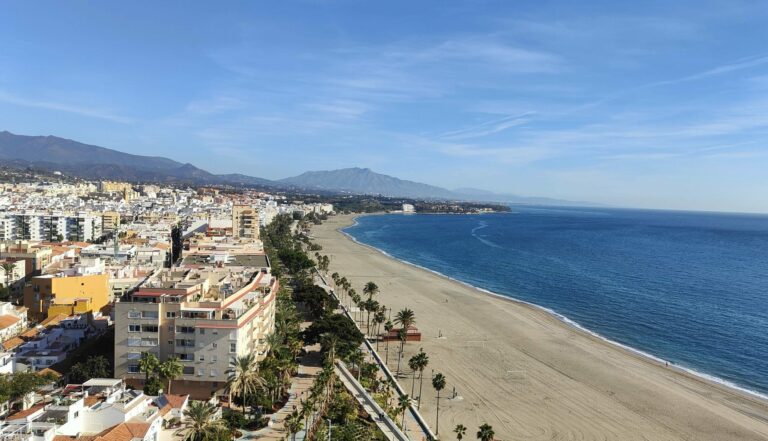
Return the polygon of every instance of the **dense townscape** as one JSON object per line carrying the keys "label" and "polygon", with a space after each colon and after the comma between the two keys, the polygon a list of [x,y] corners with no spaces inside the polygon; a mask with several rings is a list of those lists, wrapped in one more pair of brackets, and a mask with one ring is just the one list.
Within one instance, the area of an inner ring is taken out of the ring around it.
{"label": "dense townscape", "polygon": [[[355,287],[341,274],[329,271],[330,259],[312,239],[312,227],[337,213],[329,199],[315,196],[299,202],[284,194],[207,187],[189,188],[127,182],[67,180],[55,175],[25,180],[18,174],[0,182],[0,334],[3,348],[0,357],[0,439],[24,441],[117,440],[339,439],[435,439],[439,425],[432,428],[418,411],[429,357],[422,350],[407,361],[403,347],[421,338],[412,309],[393,312],[376,297],[380,289],[372,282]],[[426,383],[439,394],[446,386],[445,376],[436,372]],[[415,212],[414,204],[400,204],[399,212]],[[467,429],[459,424],[454,434],[462,438]],[[489,426],[481,428],[486,440],[494,433]]]}

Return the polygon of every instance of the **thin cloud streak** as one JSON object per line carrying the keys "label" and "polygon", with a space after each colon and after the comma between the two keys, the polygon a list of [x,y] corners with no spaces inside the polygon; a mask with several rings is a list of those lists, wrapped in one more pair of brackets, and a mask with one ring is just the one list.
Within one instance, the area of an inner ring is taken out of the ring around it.
{"label": "thin cloud streak", "polygon": [[107,120],[123,124],[130,124],[134,122],[133,119],[113,114],[103,109],[90,108],[50,101],[29,99],[20,97],[0,90],[0,101],[9,104],[26,107],[38,108],[48,110],[58,111]]}

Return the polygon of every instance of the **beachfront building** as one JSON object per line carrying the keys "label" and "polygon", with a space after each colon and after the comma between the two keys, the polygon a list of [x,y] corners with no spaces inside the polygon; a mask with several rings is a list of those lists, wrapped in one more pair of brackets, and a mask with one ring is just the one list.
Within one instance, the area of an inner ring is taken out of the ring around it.
{"label": "beachfront building", "polygon": [[259,360],[264,358],[268,349],[266,337],[274,331],[275,298],[279,281],[271,275],[269,262],[265,254],[234,254],[227,252],[198,252],[186,256],[179,267],[158,271],[138,288],[115,303],[115,374],[138,388],[146,376],[139,371],[138,362],[143,352],[150,352],[163,361],[176,356],[184,365],[182,378],[173,382],[173,391],[187,393],[196,399],[206,399],[222,390],[226,386],[228,368],[233,357],[255,354]]}

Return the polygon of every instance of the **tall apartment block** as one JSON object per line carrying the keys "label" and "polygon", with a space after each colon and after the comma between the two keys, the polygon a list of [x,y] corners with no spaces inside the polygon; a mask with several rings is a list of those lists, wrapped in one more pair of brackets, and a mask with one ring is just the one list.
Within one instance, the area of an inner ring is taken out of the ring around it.
{"label": "tall apartment block", "polygon": [[133,292],[115,304],[115,376],[124,379],[133,386],[140,387],[145,375],[139,371],[138,362],[143,352],[151,352],[162,361],[178,356],[184,366],[182,378],[173,382],[173,393],[189,394],[195,399],[205,399],[223,390],[226,384],[228,367],[235,357],[253,354],[261,361],[268,351],[267,336],[274,331],[275,299],[280,282],[271,275],[268,258],[263,254],[232,254],[226,253],[188,254],[179,267],[160,270]]}
{"label": "tall apartment block", "polygon": [[234,205],[232,209],[232,221],[233,237],[241,239],[259,239],[260,235],[260,226],[258,210],[248,205]]}

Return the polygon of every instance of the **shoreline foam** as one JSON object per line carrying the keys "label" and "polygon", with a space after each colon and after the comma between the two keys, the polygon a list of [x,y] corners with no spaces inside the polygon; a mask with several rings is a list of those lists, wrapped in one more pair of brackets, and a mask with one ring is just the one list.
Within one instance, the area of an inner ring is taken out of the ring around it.
{"label": "shoreline foam", "polygon": [[337,231],[358,245],[368,248],[396,261],[433,274],[452,282],[458,283],[483,294],[506,301],[536,309],[544,312],[566,325],[599,340],[629,352],[634,355],[656,362],[661,366],[669,363],[668,367],[680,372],[731,390],[738,393],[742,393],[758,399],[768,401],[768,394],[755,391],[714,375],[698,371],[694,368],[678,364],[625,344],[613,340],[587,328],[577,322],[558,312],[546,307],[511,296],[494,292],[444,274],[440,272],[392,255],[386,251],[369,244],[364,243],[345,231],[345,230],[359,225],[357,218],[365,216],[387,215],[384,213],[371,213],[353,217],[353,224],[337,228]]}

